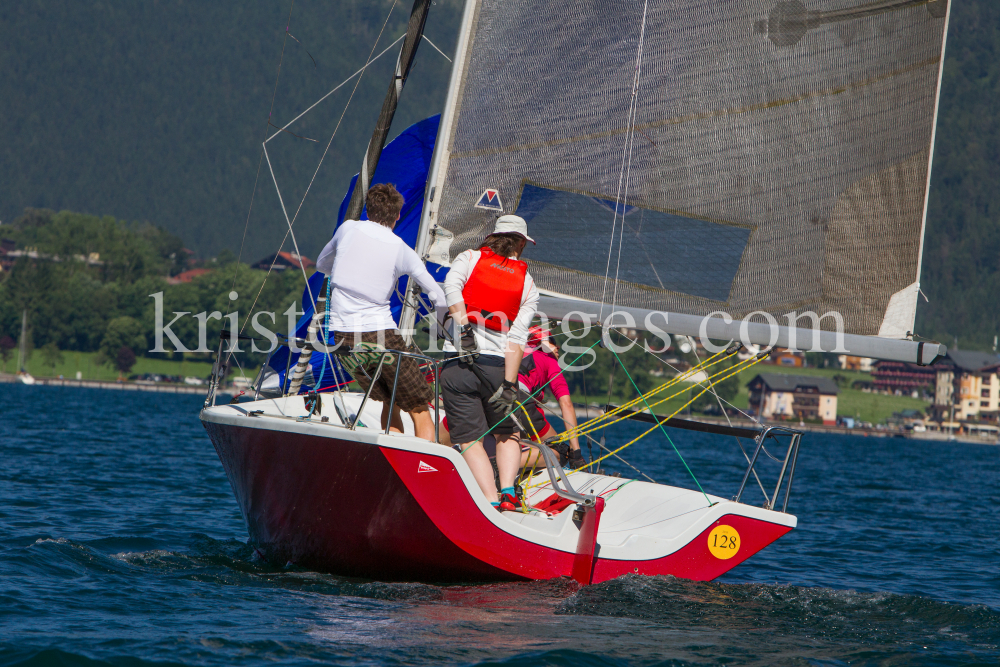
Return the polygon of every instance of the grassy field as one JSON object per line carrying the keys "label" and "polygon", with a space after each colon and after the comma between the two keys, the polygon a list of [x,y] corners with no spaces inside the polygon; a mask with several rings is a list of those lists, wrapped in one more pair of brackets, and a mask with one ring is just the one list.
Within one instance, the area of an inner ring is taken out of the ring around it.
{"label": "grassy field", "polygon": [[[37,377],[55,377],[60,375],[73,380],[79,371],[82,375],[82,379],[112,381],[116,380],[119,374],[111,365],[98,365],[95,360],[96,353],[62,351],[63,362],[53,367],[44,364],[41,351],[36,349],[30,355],[26,366],[29,373]],[[139,357],[130,374],[143,374],[147,373],[164,375],[195,376],[204,379],[210,376],[212,365],[209,361],[195,360],[172,361],[165,359]],[[16,349],[14,355],[5,365],[0,365],[4,372],[12,373],[16,371]]]}
{"label": "grassy field", "polygon": [[[825,368],[793,368],[771,365],[759,364],[740,373],[740,387],[739,392],[732,402],[737,408],[745,410],[748,406],[749,395],[746,386],[759,373],[777,373],[797,375],[830,377],[840,376],[847,381],[841,380],[841,387],[838,396],[838,415],[850,417],[875,424],[886,421],[895,412],[911,409],[922,411],[930,404],[922,399],[916,399],[906,396],[890,396],[866,392],[850,388],[851,384],[858,380],[871,382],[871,375],[866,373]],[[658,414],[670,414],[684,404],[688,399],[690,394],[685,393],[653,409]],[[581,395],[573,395],[573,401],[581,403],[595,403],[603,405],[607,399],[606,395],[585,397]],[[664,395],[677,392],[680,388],[667,390]],[[686,389],[692,385],[683,385]]]}

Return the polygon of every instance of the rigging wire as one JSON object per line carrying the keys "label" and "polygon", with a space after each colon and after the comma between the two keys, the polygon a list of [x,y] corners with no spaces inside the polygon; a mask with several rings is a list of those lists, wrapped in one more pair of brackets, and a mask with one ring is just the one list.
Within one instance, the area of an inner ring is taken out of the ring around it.
{"label": "rigging wire", "polygon": [[422,38],[425,40],[449,62],[453,62],[451,58],[450,58],[438,47],[424,34],[422,34]]}
{"label": "rigging wire", "polygon": [[[367,68],[376,60],[383,55],[397,43],[405,37],[405,34],[394,42],[375,58],[371,57],[382,35],[394,8],[396,4],[395,0],[390,8],[389,13],[372,48],[365,66],[357,71],[290,122],[281,128],[282,130],[287,128],[338,89],[355,77],[359,77],[348,101],[342,113],[325,151],[323,155],[324,159],[347,111],[363,75]],[[250,321],[255,306],[264,288],[277,260],[277,254],[276,254],[261,285],[240,331],[242,332]],[[293,218],[278,248],[278,252],[280,253],[291,232],[291,227],[294,223],[295,219]],[[266,153],[266,143],[280,132],[277,132],[262,143],[262,160]],[[296,218],[308,192],[307,190],[296,212]],[[310,188],[319,169],[319,165],[310,182]],[[281,196],[276,179],[275,184],[280,200]],[[315,311],[315,299],[313,298],[310,289],[310,296],[313,301],[313,306]],[[287,222],[287,212],[285,216]],[[308,288],[308,278],[306,284]],[[323,163],[321,158],[320,165]]]}
{"label": "rigging wire", "polygon": [[[634,135],[635,119],[637,108],[637,92],[641,68],[641,62],[648,9],[648,0],[644,4],[644,8],[640,30],[640,38],[637,52],[634,77],[626,126],[626,139],[618,182],[618,190],[616,194],[615,206],[604,281],[602,289],[601,306],[599,317],[603,322],[603,315],[608,281],[610,274],[610,263],[614,245],[614,236],[617,225],[618,207],[622,206],[622,225],[624,229],[624,215],[625,211],[622,199],[622,192],[623,182],[625,178],[626,162],[628,163],[630,173],[632,139]],[[621,244],[619,241],[619,250],[618,263],[620,268]],[[618,269],[616,269],[616,284],[618,279]],[[617,295],[617,284],[613,294]]]}
{"label": "rigging wire", "polygon": [[[634,145],[635,134],[634,127],[637,121],[638,103],[637,96],[641,70],[641,64],[648,6],[648,0],[644,4],[644,10],[639,42],[631,103],[632,109],[630,124],[631,129],[627,134],[626,140],[628,155],[628,161],[625,182],[624,196],[621,203],[622,222],[619,232],[619,244],[613,295],[611,307],[613,311],[617,301],[617,295],[619,283],[621,256],[624,240],[625,218],[627,206],[627,202],[631,181],[631,167]],[[616,200],[616,212],[619,205]]]}
{"label": "rigging wire", "polygon": [[[285,234],[265,277],[252,304],[247,316],[240,330],[241,334],[250,321],[255,306],[263,290],[277,260],[278,255],[283,247],[290,234],[297,254],[301,259],[301,257],[292,227],[311,188],[313,183],[335,137],[359,85],[364,72],[367,68],[374,60],[372,56],[392,14],[398,0],[394,0],[391,6],[381,29],[372,47],[365,65],[360,71],[348,79],[359,76],[337,124],[310,182],[309,186],[303,196],[299,204],[294,218],[289,220],[286,208],[267,152],[266,145],[270,139],[265,139],[262,143],[262,158],[266,158],[268,163],[269,169],[278,194],[284,216],[288,225],[288,229]],[[305,280],[306,288],[313,306],[314,314],[316,309],[316,300],[308,281],[308,276],[306,276],[304,264],[300,259],[299,264]],[[296,120],[316,106],[317,102],[304,112],[297,117],[292,122]],[[393,46],[391,45],[378,56],[380,57]],[[230,349],[227,360],[232,357],[233,353]],[[332,91],[319,101],[321,101],[334,92]],[[280,133],[280,130],[270,137],[272,138]],[[286,129],[292,123],[288,123],[282,130]],[[245,242],[246,229],[244,231],[244,240]],[[274,100],[272,98],[272,114]],[[274,90],[276,95],[277,82]],[[284,52],[284,46],[283,44],[282,57]],[[286,34],[288,31],[288,26],[286,26]],[[247,225],[249,221],[249,216],[248,214]],[[289,15],[289,26],[290,24],[290,13]],[[234,286],[235,284],[235,273],[234,275]],[[239,262],[237,262],[237,272]],[[280,63],[279,65],[279,74],[280,72]],[[268,122],[270,123],[270,114]],[[258,178],[259,176],[259,167],[258,169]],[[327,354],[329,358],[329,352]]]}
{"label": "rigging wire", "polygon": [[[289,219],[271,163],[265,147],[264,152],[279,198],[297,256],[302,257],[292,228],[312,187],[329,150],[363,77],[363,72],[357,80],[349,98],[312,177],[300,201],[293,217]],[[368,59],[369,64],[379,41],[388,23],[398,0],[393,0],[383,25],[369,54]],[[306,283],[306,287],[315,313],[316,307],[316,301],[308,282],[308,277],[305,272],[304,264],[300,259],[299,263]]]}
{"label": "rigging wire", "polygon": [[[231,291],[235,291],[235,287],[245,243],[246,235],[254,201],[264,155],[262,147],[259,159],[256,175],[249,206],[239,253],[234,272],[233,283]],[[273,112],[283,59],[285,50],[292,11],[294,4],[294,0],[291,0],[286,25],[285,38],[283,38],[282,47],[277,70],[267,122],[265,126],[264,136],[266,137],[267,133],[267,127],[270,123]]]}
{"label": "rigging wire", "polygon": [[[719,394],[718,394],[714,384],[710,384],[710,388],[712,393],[716,399],[722,412],[726,419],[729,426],[732,427],[732,422]],[[733,436],[736,442],[748,464],[752,463],[743,446],[741,440],[738,436]],[[753,475],[757,482],[760,489],[765,496],[766,500],[770,501],[755,468],[751,468]],[[692,347],[695,358],[700,362],[700,357],[697,350],[697,345]]]}
{"label": "rigging wire", "polygon": [[[657,424],[671,446],[680,459],[685,468],[692,478],[700,491],[702,492],[710,506],[713,504],[709,498],[695,475],[679,450],[673,442],[662,423],[658,422]],[[631,376],[628,372],[616,351],[612,349],[616,359],[622,366],[623,370],[634,388],[638,393],[642,394]],[[653,412],[649,405],[648,401],[643,396],[643,402],[652,415]]]}
{"label": "rigging wire", "polygon": [[[619,455],[614,453],[614,457],[630,468],[638,474],[644,477],[651,482],[655,483],[655,480]],[[597,444],[598,448],[610,452],[611,450],[587,433],[582,436],[588,440],[588,448],[592,457],[592,449],[590,449],[590,442]],[[538,405],[552,416],[561,417],[552,407],[545,403],[538,402]],[[589,406],[584,406],[588,413],[589,419]]]}

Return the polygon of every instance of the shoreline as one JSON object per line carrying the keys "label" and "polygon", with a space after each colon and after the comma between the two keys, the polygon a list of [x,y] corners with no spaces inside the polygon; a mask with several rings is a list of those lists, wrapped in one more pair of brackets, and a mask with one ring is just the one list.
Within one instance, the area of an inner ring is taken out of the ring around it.
{"label": "shoreline", "polygon": [[[206,395],[208,391],[207,385],[187,385],[172,383],[158,383],[149,381],[119,382],[66,378],[36,377],[34,384],[29,386],[51,386],[85,388],[119,391],[142,391],[147,392],[198,395]],[[9,384],[23,384],[18,375],[6,374],[0,374],[0,383]],[[219,394],[232,395],[232,389],[220,387]]]}
{"label": "shoreline", "polygon": [[[782,425],[806,432],[851,435],[862,437],[893,438],[940,442],[956,442],[965,444],[1000,445],[1000,441],[975,436],[930,432],[914,433],[900,430],[855,428],[851,429],[839,426],[829,426],[817,424],[797,424],[793,422],[767,422],[771,425]],[[144,381],[132,382],[116,382],[95,380],[37,377],[33,386],[48,386],[102,389],[116,391],[136,391],[196,395],[207,395],[208,387]],[[697,419],[702,422],[724,426],[731,424],[727,420],[698,414]],[[10,374],[0,373],[0,384],[21,384],[19,376]],[[732,425],[753,428],[759,426],[752,421],[734,418],[730,421]],[[577,405],[577,419],[586,419],[588,412],[583,406]],[[218,394],[232,395],[234,391],[232,388],[220,388]],[[590,417],[595,417],[601,409],[594,407],[588,413]]]}
{"label": "shoreline", "polygon": [[[768,421],[763,424],[770,426],[784,426],[809,433],[822,433],[879,438],[894,438],[941,442],[957,442],[965,444],[1000,445],[1000,441],[976,436],[951,434],[929,431],[916,433],[897,429],[853,428],[816,424],[802,424],[792,421]],[[710,424],[724,426],[730,425],[756,429],[760,425],[748,419],[732,418],[730,422],[725,419],[704,415],[696,415],[691,417],[684,415],[684,419],[693,419]],[[576,404],[577,419],[583,421],[598,416],[604,409],[592,405],[589,411],[581,405]],[[558,405],[549,404],[553,410],[558,411]]]}

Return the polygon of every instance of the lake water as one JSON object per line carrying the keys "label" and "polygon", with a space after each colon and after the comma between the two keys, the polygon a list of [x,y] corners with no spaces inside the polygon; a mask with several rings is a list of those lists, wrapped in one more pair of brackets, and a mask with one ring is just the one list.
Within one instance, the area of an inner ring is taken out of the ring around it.
{"label": "lake water", "polygon": [[[224,472],[197,417],[199,397],[11,385],[0,386],[0,665],[265,665],[329,663],[349,665],[452,664],[499,665],[997,665],[1000,660],[1000,447],[811,434],[804,437],[789,510],[799,517],[799,528],[712,584],[633,576],[583,588],[569,580],[477,586],[383,584],[267,565],[256,559]],[[733,496],[745,466],[734,439],[672,430],[670,435],[708,492]],[[623,453],[658,482],[693,485],[664,436],[656,433]],[[630,424],[607,436],[609,445],[635,434],[642,425]],[[754,484],[743,500],[758,503],[763,497]]]}

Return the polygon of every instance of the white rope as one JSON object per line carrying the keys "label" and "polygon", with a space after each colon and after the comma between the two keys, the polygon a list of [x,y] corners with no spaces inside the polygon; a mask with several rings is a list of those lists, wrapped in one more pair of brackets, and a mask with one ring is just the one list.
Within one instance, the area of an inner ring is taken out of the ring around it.
{"label": "white rope", "polygon": [[[263,162],[263,151],[259,157],[258,166],[256,172],[255,179],[241,243],[240,249],[234,271],[233,283],[230,290],[235,291],[242,255],[245,245],[245,241],[256,193],[259,177],[260,169]],[[283,61],[283,56],[289,34],[288,30],[290,23],[291,14],[294,4],[294,0],[290,4],[289,14],[286,23],[286,29],[278,65],[267,122],[269,124],[272,117],[278,84],[280,79],[280,74]],[[264,137],[266,134],[268,125],[266,123],[265,128]]]}
{"label": "white rope", "polygon": [[422,35],[422,38],[425,40],[449,62],[453,62],[451,58],[450,58],[438,47],[425,35]]}
{"label": "white rope", "polygon": [[361,74],[372,64],[384,55],[397,44],[404,39],[406,35],[404,33],[384,50],[369,61],[361,68],[335,87],[309,107],[284,126],[279,129],[266,140],[268,142],[300,119],[318,105],[342,87]]}
{"label": "white rope", "polygon": [[[622,203],[622,191],[626,170],[626,161],[630,172],[632,137],[634,133],[634,118],[636,110],[637,94],[645,29],[648,7],[648,0],[645,1],[640,31],[640,37],[636,61],[632,92],[627,119],[626,139],[615,202],[615,209],[613,213],[613,224],[610,237],[608,255],[601,300],[601,309],[598,317],[603,323],[603,315],[606,298],[606,291],[610,273],[610,264],[614,243],[614,236],[617,225],[618,206]],[[618,268],[616,268],[616,285],[614,294],[617,295]],[[621,247],[619,247],[618,264],[620,268]],[[622,211],[623,222],[622,226],[624,230],[624,205]],[[612,312],[614,307],[612,302]]]}
{"label": "white rope", "polygon": [[264,154],[279,197],[279,201],[285,218],[288,225],[288,231],[291,236],[296,256],[306,284],[306,289],[309,295],[315,315],[316,307],[316,301],[308,281],[308,277],[305,271],[304,263],[292,228],[292,220],[289,219],[283,198],[281,194],[265,144],[264,144]]}
{"label": "white rope", "polygon": [[[289,223],[288,217],[280,190],[270,163],[269,156],[268,159],[269,168],[271,171],[272,179],[275,185],[282,206],[283,212],[288,223],[288,228],[278,248],[279,254],[285,243],[292,231],[292,226],[297,218],[297,216],[314,181],[321,165],[331,145],[333,140],[337,133],[344,117],[347,111],[360,82],[360,78],[359,78],[343,111],[333,132],[318,166],[314,173],[309,185],[301,201],[300,202],[295,215]],[[391,6],[388,14],[380,32],[370,52],[366,65],[359,70],[356,74],[349,77],[348,81],[358,74],[362,74],[371,63],[375,60],[371,56],[374,52],[388,22],[397,1],[394,0],[393,5]],[[276,255],[270,266],[260,287],[245,321],[243,327],[244,328],[251,318],[253,309],[261,294],[271,273],[277,259],[277,255]],[[380,57],[402,38],[401,36],[400,38],[381,53],[378,57]],[[263,153],[266,155],[266,144],[269,139],[263,143],[264,149]],[[315,310],[315,299],[313,298],[310,289],[310,296],[313,301],[314,312]],[[308,111],[308,109],[300,115],[298,119]],[[306,284],[308,288],[308,279],[306,279]],[[302,263],[300,259],[300,266]],[[302,267],[304,274],[304,267]]]}
{"label": "white rope", "polygon": [[[362,77],[359,76],[337,124],[320,159],[316,169],[305,191],[293,217],[291,223],[294,224],[303,205],[310,192],[315,180],[342,122],[345,115],[360,83]],[[395,0],[391,6],[384,23],[369,55],[369,59],[364,69],[372,62],[371,55],[374,51],[378,43],[391,16],[393,10],[396,4]],[[363,164],[367,166],[367,148],[366,150],[366,157]]]}
{"label": "white rope", "polygon": [[[730,418],[721,398],[718,394],[714,382],[709,382],[709,389],[715,397],[726,419],[729,426],[733,426]],[[765,490],[757,473],[756,469],[752,469],[753,474],[766,500],[770,503],[770,498]],[[737,436],[733,436],[736,441],[748,464],[751,463],[750,459],[742,445],[741,439]],[[693,346],[693,351],[699,366],[702,362],[697,351],[697,346]]]}
{"label": "white rope", "polygon": [[[630,185],[632,155],[633,155],[635,133],[634,128],[637,121],[637,94],[641,71],[641,64],[648,5],[648,0],[644,4],[644,10],[636,63],[630,112],[629,130],[627,134],[626,141],[628,160],[627,169],[625,177],[625,192],[621,203],[622,211],[622,223],[619,233],[619,245],[614,286],[614,290],[611,307],[613,311],[617,301],[621,258],[627,201]],[[618,204],[616,200],[616,215]]]}

